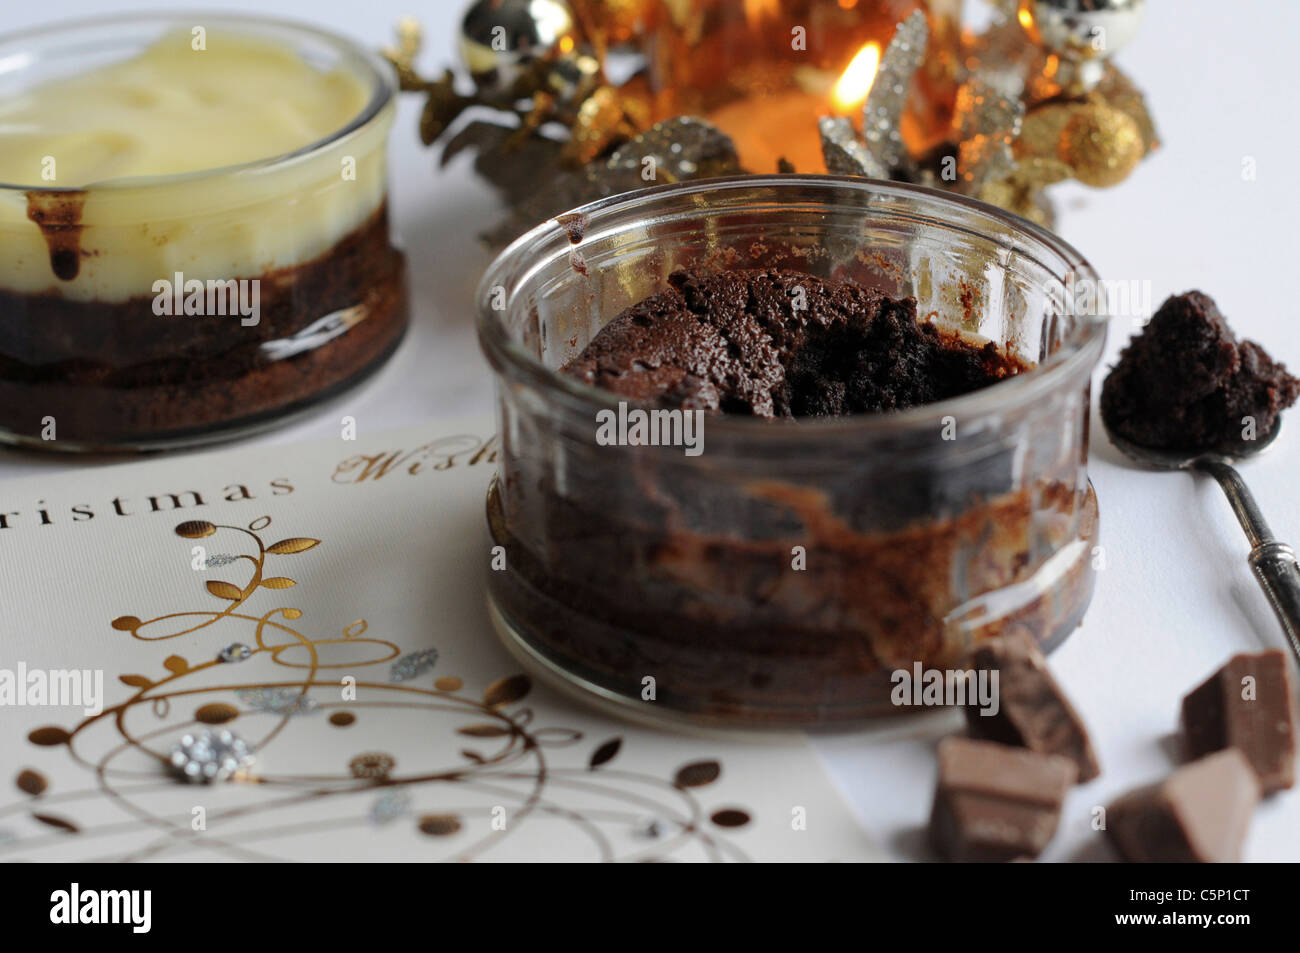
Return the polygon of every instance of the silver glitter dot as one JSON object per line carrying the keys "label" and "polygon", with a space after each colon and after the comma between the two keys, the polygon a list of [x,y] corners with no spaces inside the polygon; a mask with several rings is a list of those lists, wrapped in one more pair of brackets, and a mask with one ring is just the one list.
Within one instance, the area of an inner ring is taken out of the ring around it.
{"label": "silver glitter dot", "polygon": [[635,823],[633,831],[636,836],[645,839],[656,839],[662,836],[665,825],[661,818],[649,816],[640,819]]}
{"label": "silver glitter dot", "polygon": [[229,645],[220,650],[219,657],[223,662],[230,663],[242,662],[251,656],[252,652],[251,646],[236,642]]}
{"label": "silver glitter dot", "polygon": [[253,710],[280,715],[301,715],[316,711],[318,707],[316,700],[299,689],[291,686],[269,688],[243,689],[236,691],[236,696]]}
{"label": "silver glitter dot", "polygon": [[174,770],[187,781],[202,783],[225,780],[243,774],[254,762],[255,758],[245,741],[228,729],[207,730],[199,734],[186,734],[172,749],[170,763]]}
{"label": "silver glitter dot", "polygon": [[404,656],[392,665],[390,672],[390,681],[398,682],[405,681],[415,678],[434,667],[438,658],[438,650],[430,648]]}
{"label": "silver glitter dot", "polygon": [[409,793],[403,790],[393,789],[378,797],[370,809],[370,816],[371,822],[377,825],[383,825],[391,822],[403,816],[409,812],[411,800]]}
{"label": "silver glitter dot", "polygon": [[212,554],[205,559],[204,564],[206,568],[218,568],[229,564],[235,562],[238,557],[228,554]]}

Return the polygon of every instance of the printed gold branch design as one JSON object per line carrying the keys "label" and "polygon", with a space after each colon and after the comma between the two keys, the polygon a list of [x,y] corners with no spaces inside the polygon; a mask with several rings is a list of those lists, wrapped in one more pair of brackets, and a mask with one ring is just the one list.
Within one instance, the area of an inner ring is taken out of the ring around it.
{"label": "printed gold branch design", "polygon": [[[415,683],[442,661],[431,647],[406,655],[393,664],[387,681],[365,675],[402,655],[397,643],[369,636],[365,618],[346,624],[337,635],[314,636],[302,608],[282,605],[254,612],[254,600],[298,586],[279,563],[322,545],[312,537],[290,536],[268,545],[261,535],[273,522],[265,515],[243,527],[188,520],[175,527],[176,536],[190,540],[233,534],[249,549],[221,565],[250,567],[245,581],[207,580],[203,588],[221,607],[169,613],[145,620],[130,614],[112,619],[111,628],[144,642],[187,640],[186,654],[207,653],[201,662],[173,652],[160,660],[159,671],[119,675],[133,694],[71,728],[45,726],[29,733],[31,743],[49,749],[63,748],[94,777],[93,787],[65,793],[52,792],[42,773],[28,768],[15,780],[25,799],[0,809],[0,822],[24,815],[35,832],[6,840],[0,826],[0,857],[62,847],[73,834],[86,846],[78,859],[135,860],[197,850],[248,860],[286,859],[262,845],[372,825],[376,837],[404,818],[422,845],[446,844],[446,859],[473,860],[490,852],[508,857],[507,843],[518,830],[547,822],[561,826],[556,837],[578,837],[596,859],[666,859],[688,854],[710,860],[748,859],[723,833],[749,823],[748,812],[729,806],[707,813],[694,793],[718,779],[722,765],[706,759],[682,766],[668,779],[612,766],[624,748],[621,736],[605,740],[577,765],[551,752],[583,743],[583,733],[563,726],[536,726],[534,709],[522,706],[533,686],[525,674],[499,677],[474,696],[459,676],[439,675],[430,686]],[[194,787],[174,772],[183,742],[214,743],[236,738],[254,761],[229,782]],[[366,744],[338,758],[341,743],[364,725],[390,736],[439,736],[453,743],[420,745],[414,766]],[[100,799],[117,808],[126,820],[84,826],[65,814],[71,806]],[[210,802],[202,829],[195,828],[187,811],[197,797]],[[125,837],[131,843],[92,857],[93,841]],[[238,627],[246,641],[217,645],[216,634]],[[286,675],[232,680],[229,673],[278,671]],[[352,694],[340,691],[347,676]]]}
{"label": "printed gold branch design", "polygon": [[[284,576],[264,577],[267,555],[291,555],[305,552],[320,544],[320,540],[304,537],[291,537],[266,546],[258,534],[270,525],[272,517],[264,516],[251,522],[247,528],[214,524],[207,521],[185,521],[175,528],[176,535],[189,539],[208,538],[223,529],[245,534],[257,544],[257,555],[241,554],[235,556],[233,562],[247,560],[253,568],[250,580],[242,587],[224,581],[208,580],[205,585],[210,594],[229,603],[221,612],[211,613],[198,612],[169,614],[144,622],[134,616],[123,616],[113,620],[112,627],[142,639],[168,639],[182,636],[206,627],[230,616],[261,587],[272,589],[286,589],[297,584],[294,579]],[[141,628],[154,623],[191,616],[206,617],[206,621],[174,632],[152,636],[140,634]],[[299,609],[280,610],[288,620],[296,620],[302,615]]]}

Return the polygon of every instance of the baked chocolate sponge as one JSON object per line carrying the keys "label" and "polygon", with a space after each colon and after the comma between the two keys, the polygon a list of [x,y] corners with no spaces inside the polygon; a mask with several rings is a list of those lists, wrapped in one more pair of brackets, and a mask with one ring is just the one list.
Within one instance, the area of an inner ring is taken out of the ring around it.
{"label": "baked chocolate sponge", "polygon": [[610,321],[562,371],[628,399],[664,406],[764,417],[834,416],[904,409],[977,390],[1025,369],[991,343],[977,345],[927,322],[917,322],[915,299],[895,299],[848,281],[827,280],[788,270],[730,269],[716,272],[678,271],[669,276],[669,288],[634,305]]}
{"label": "baked chocolate sponge", "polygon": [[1199,452],[1241,443],[1245,417],[1253,417],[1256,434],[1262,437],[1272,431],[1280,412],[1295,403],[1300,394],[1300,382],[1253,341],[1237,340],[1212,298],[1194,291],[1167,299],[1139,335],[1131,340],[1104,382],[1100,402],[1101,414],[1109,430],[1137,445],[1159,449]]}

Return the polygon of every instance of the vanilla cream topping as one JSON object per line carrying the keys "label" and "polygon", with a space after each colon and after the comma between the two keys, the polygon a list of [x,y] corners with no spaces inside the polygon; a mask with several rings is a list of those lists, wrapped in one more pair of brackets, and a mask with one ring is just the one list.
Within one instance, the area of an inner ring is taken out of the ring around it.
{"label": "vanilla cream topping", "polygon": [[[210,29],[198,50],[189,31],[167,34],[134,58],[40,85],[0,102],[0,182],[21,188],[0,190],[0,287],[25,292],[57,291],[70,298],[116,300],[149,293],[153,282],[179,270],[200,279],[250,278],[318,256],[373,212],[386,194],[385,141],[393,110],[391,105],[357,132],[307,155],[243,169],[221,169],[289,154],[335,134],[360,115],[373,94],[369,81],[346,70],[321,71],[285,45],[249,35]],[[75,236],[61,230],[33,208],[50,208],[50,188],[85,189]],[[75,278],[56,268],[50,253],[50,237],[74,240],[79,252]]]}

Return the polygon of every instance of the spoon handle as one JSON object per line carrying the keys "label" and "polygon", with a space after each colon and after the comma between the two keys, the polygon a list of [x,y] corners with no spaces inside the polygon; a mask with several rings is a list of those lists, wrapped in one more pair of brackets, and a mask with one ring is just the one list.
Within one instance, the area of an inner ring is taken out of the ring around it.
{"label": "spoon handle", "polygon": [[1197,461],[1196,466],[1214,477],[1223,489],[1252,546],[1249,562],[1287,636],[1293,651],[1300,660],[1300,570],[1293,548],[1274,537],[1256,501],[1239,473],[1230,465],[1220,460],[1205,459]]}

